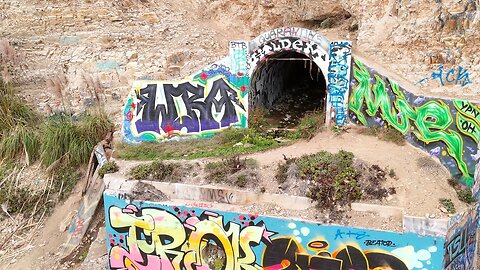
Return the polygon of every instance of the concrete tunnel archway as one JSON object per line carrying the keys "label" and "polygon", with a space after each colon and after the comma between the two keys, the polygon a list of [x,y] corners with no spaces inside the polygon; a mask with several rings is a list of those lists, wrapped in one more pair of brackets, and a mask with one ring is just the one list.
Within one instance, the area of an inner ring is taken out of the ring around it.
{"label": "concrete tunnel archway", "polygon": [[274,121],[278,121],[278,127],[283,128],[289,128],[294,127],[305,114],[312,111],[325,111],[325,104],[327,93],[327,82],[325,76],[319,66],[314,62],[312,58],[303,53],[289,50],[275,52],[267,56],[262,60],[258,62],[251,76],[251,82],[250,103],[253,110],[258,107],[262,107],[268,110],[269,118]]}
{"label": "concrete tunnel archway", "polygon": [[[329,85],[330,72],[329,68],[330,60],[330,42],[322,35],[311,30],[295,27],[285,27],[276,29],[263,33],[249,43],[248,66],[250,80],[249,103],[249,115],[257,108],[262,107],[268,109],[269,113],[273,111],[277,118],[285,117],[286,123],[279,123],[279,127],[291,127],[296,126],[295,120],[297,121],[309,111],[318,110],[324,111],[326,117],[329,113],[331,105],[324,105],[330,100]],[[289,117],[295,118],[293,122],[288,122]],[[328,116],[324,122],[329,123]]]}

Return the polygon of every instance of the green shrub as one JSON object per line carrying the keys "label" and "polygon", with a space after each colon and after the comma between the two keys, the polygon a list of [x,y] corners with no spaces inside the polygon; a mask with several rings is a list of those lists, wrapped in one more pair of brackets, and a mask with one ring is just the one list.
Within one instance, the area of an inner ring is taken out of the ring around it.
{"label": "green shrub", "polygon": [[382,138],[380,139],[387,141],[392,142],[400,146],[404,145],[406,144],[405,137],[401,132],[396,129],[392,128],[389,127],[389,128],[384,129]]}
{"label": "green shrub", "polygon": [[232,184],[239,187],[243,187],[247,186],[249,179],[247,175],[243,174],[238,175],[236,178],[230,179],[229,180],[229,176],[240,171],[248,168],[252,168],[256,167],[256,163],[253,162],[246,159],[242,159],[238,156],[234,156],[232,157],[226,158],[221,161],[218,161],[207,163],[205,167],[206,175],[207,180],[211,181],[218,183],[228,183],[230,180]]}
{"label": "green shrub", "polygon": [[77,183],[81,176],[75,168],[70,165],[63,165],[55,171],[53,178],[53,184],[54,192],[59,193],[59,200],[63,200],[67,198]]}
{"label": "green shrub", "polygon": [[310,139],[314,137],[319,131],[325,122],[325,117],[323,112],[317,111],[313,111],[315,112],[310,112],[306,114],[301,120],[295,132],[290,133],[288,136],[291,139],[299,139],[301,138],[306,139]]}
{"label": "green shrub", "polygon": [[[42,135],[43,141],[41,149],[41,156],[42,164],[46,167],[51,165],[65,155],[69,153],[70,148],[73,140],[79,141],[77,132],[71,116],[64,115],[55,115],[49,118],[45,124],[42,131]],[[93,145],[91,149],[93,149]]]}
{"label": "green shrub", "polygon": [[12,160],[20,156],[24,156],[28,157],[27,163],[29,164],[35,161],[38,157],[40,144],[39,137],[35,129],[26,127],[21,125],[17,125],[11,132],[2,137],[0,141],[0,159],[8,159]]}
{"label": "green shrub", "polygon": [[112,124],[106,115],[100,111],[93,113],[87,113],[78,119],[64,113],[56,114],[48,118],[42,129],[42,139],[41,156],[42,164],[46,167],[50,166],[56,161],[64,157],[68,157],[69,162],[73,165],[85,164],[89,161],[90,155],[96,144],[103,139],[107,132],[111,130]]}
{"label": "green shrub", "polygon": [[361,134],[378,137],[381,140],[395,143],[396,144],[401,146],[406,144],[405,136],[399,131],[392,127],[385,128],[379,127],[364,127],[366,128],[359,129],[357,133]]}
{"label": "green shrub", "polygon": [[451,199],[450,199],[443,198],[439,199],[440,204],[444,206],[448,213],[453,214],[456,212],[455,206],[451,200]]}
{"label": "green shrub", "polygon": [[265,133],[268,129],[270,125],[267,119],[267,116],[268,112],[265,108],[258,106],[260,107],[255,107],[250,114],[248,120],[248,125],[249,129],[255,130],[257,132],[261,133]]}
{"label": "green shrub", "polygon": [[120,169],[115,161],[110,161],[106,163],[99,169],[99,173],[98,173],[101,178],[103,178],[105,174],[117,172]]}
{"label": "green shrub", "polygon": [[[335,154],[330,153],[325,151],[321,151],[315,154],[302,156],[293,160],[298,167],[300,177],[311,182],[306,195],[322,207],[331,208],[338,204],[345,204],[360,199],[362,195],[362,189],[358,183],[359,173],[353,166],[353,153],[342,150]],[[285,182],[288,165],[282,165],[277,174],[277,180],[280,183]],[[287,164],[291,163],[287,160]]]}
{"label": "green shrub", "polygon": [[474,198],[472,193],[470,189],[460,189],[456,191],[458,192],[457,193],[459,200],[468,204],[470,204],[476,202],[475,198]]}
{"label": "green shrub", "polygon": [[215,136],[222,142],[220,143],[230,143],[241,142],[244,138],[248,132],[248,129],[247,129],[231,127],[225,130],[224,130]]}
{"label": "green shrub", "polygon": [[10,133],[17,125],[21,125],[31,127],[35,127],[39,123],[40,117],[38,113],[22,99],[11,92],[10,94],[4,94],[0,95],[0,135]]}
{"label": "green shrub", "polygon": [[179,181],[182,175],[177,172],[182,168],[179,164],[167,164],[161,161],[155,161],[153,162],[139,165],[131,169],[128,175],[132,178],[136,180],[143,180],[164,181],[169,180],[173,182]]}
{"label": "green shrub", "polygon": [[229,174],[228,169],[228,165],[224,162],[226,161],[217,161],[215,162],[211,162],[206,164],[205,169],[207,173],[207,180],[219,183],[222,182],[226,182],[227,178]]}

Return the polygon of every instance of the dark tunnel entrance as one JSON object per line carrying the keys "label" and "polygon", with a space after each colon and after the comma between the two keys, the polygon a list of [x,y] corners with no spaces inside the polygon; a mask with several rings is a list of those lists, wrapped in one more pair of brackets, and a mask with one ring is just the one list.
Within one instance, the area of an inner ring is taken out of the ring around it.
{"label": "dark tunnel entrance", "polygon": [[282,51],[268,56],[264,61],[258,63],[256,69],[252,75],[251,84],[251,97],[252,111],[257,111],[259,107],[264,109],[268,122],[279,128],[294,128],[306,113],[314,111],[325,111],[326,89],[326,82],[323,74],[319,67],[309,58],[305,55],[294,51]]}

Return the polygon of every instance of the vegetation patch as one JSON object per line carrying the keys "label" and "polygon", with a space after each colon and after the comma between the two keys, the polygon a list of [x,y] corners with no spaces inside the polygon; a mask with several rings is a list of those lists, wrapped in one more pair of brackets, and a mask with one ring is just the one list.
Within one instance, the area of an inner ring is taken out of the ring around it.
{"label": "vegetation patch", "polygon": [[439,203],[445,208],[448,213],[452,214],[456,213],[456,210],[454,204],[451,200],[452,199],[442,198],[440,200],[439,198]]}
{"label": "vegetation patch", "polygon": [[132,168],[128,174],[130,178],[137,180],[146,180],[157,181],[166,182],[164,181],[173,182],[179,182],[183,176],[183,169],[180,163],[166,163],[160,160],[145,164],[142,164]]}
{"label": "vegetation patch", "polygon": [[310,139],[314,137],[321,129],[324,125],[325,121],[325,116],[323,112],[319,111],[314,111],[306,114],[301,120],[295,131],[291,132],[288,136],[289,139]]}
{"label": "vegetation patch", "polygon": [[[373,198],[377,199],[381,199],[396,192],[393,188],[387,189],[382,187],[386,173],[379,166],[375,165],[370,166],[360,161],[355,161],[353,153],[342,150],[334,154],[324,151],[319,152],[311,155],[307,155],[297,158],[289,159],[284,163],[279,165],[276,176],[278,183],[283,184],[284,189],[289,189],[288,182],[295,182],[302,181],[309,183],[304,185],[305,190],[301,190],[300,192],[306,193],[309,198],[316,202],[319,207],[326,209],[333,209],[337,206],[347,205],[356,200]],[[292,176],[298,175],[298,179],[288,180]],[[293,167],[295,172],[289,172]]]}
{"label": "vegetation patch", "polygon": [[405,136],[399,131],[391,127],[384,128],[380,127],[365,127],[358,130],[358,133],[371,136],[375,136],[381,140],[389,142],[392,142],[400,146],[402,146],[406,144]]}
{"label": "vegetation patch", "polygon": [[98,173],[101,178],[103,178],[105,174],[117,172],[119,169],[119,167],[115,161],[110,161],[106,163],[99,169],[99,173]]}
{"label": "vegetation patch", "polygon": [[53,177],[53,195],[58,194],[58,199],[63,200],[68,197],[80,178],[81,178],[81,174],[77,170],[76,168],[69,165],[64,165],[57,169]]}
{"label": "vegetation patch", "polygon": [[202,252],[203,259],[209,267],[209,269],[216,270],[220,270],[225,268],[226,262],[226,255],[224,249],[219,246],[213,241],[211,240],[203,247]]}
{"label": "vegetation patch", "polygon": [[467,187],[459,184],[458,181],[452,178],[447,179],[448,183],[448,184],[454,188],[457,194],[459,200],[468,204],[471,204],[476,202],[476,200],[471,190]]}
{"label": "vegetation patch", "polygon": [[150,160],[159,159],[163,160],[174,159],[193,159],[209,157],[228,157],[262,151],[286,145],[287,143],[280,143],[276,141],[272,135],[264,134],[252,129],[229,128],[221,132],[212,138],[202,139],[192,139],[175,142],[158,143],[154,142],[150,143],[132,144],[117,144],[116,149],[117,157],[122,159],[131,160]]}
{"label": "vegetation patch", "polygon": [[233,186],[240,187],[255,186],[258,182],[258,178],[256,170],[255,170],[257,166],[255,160],[246,159],[242,159],[238,156],[233,156],[219,161],[207,163],[205,167],[207,181],[208,180],[211,182],[228,184]]}

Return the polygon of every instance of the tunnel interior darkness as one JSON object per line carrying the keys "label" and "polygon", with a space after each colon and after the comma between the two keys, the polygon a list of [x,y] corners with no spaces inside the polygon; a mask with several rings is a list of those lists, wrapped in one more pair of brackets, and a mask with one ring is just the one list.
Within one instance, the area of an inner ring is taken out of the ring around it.
{"label": "tunnel interior darkness", "polygon": [[251,103],[253,109],[260,107],[267,109],[269,118],[273,121],[277,121],[279,128],[287,128],[296,126],[301,118],[308,112],[316,110],[324,110],[324,105],[326,94],[326,82],[323,74],[318,66],[310,59],[306,55],[292,51],[282,51],[269,56],[263,61],[258,63],[256,69],[252,75],[251,86]]}

